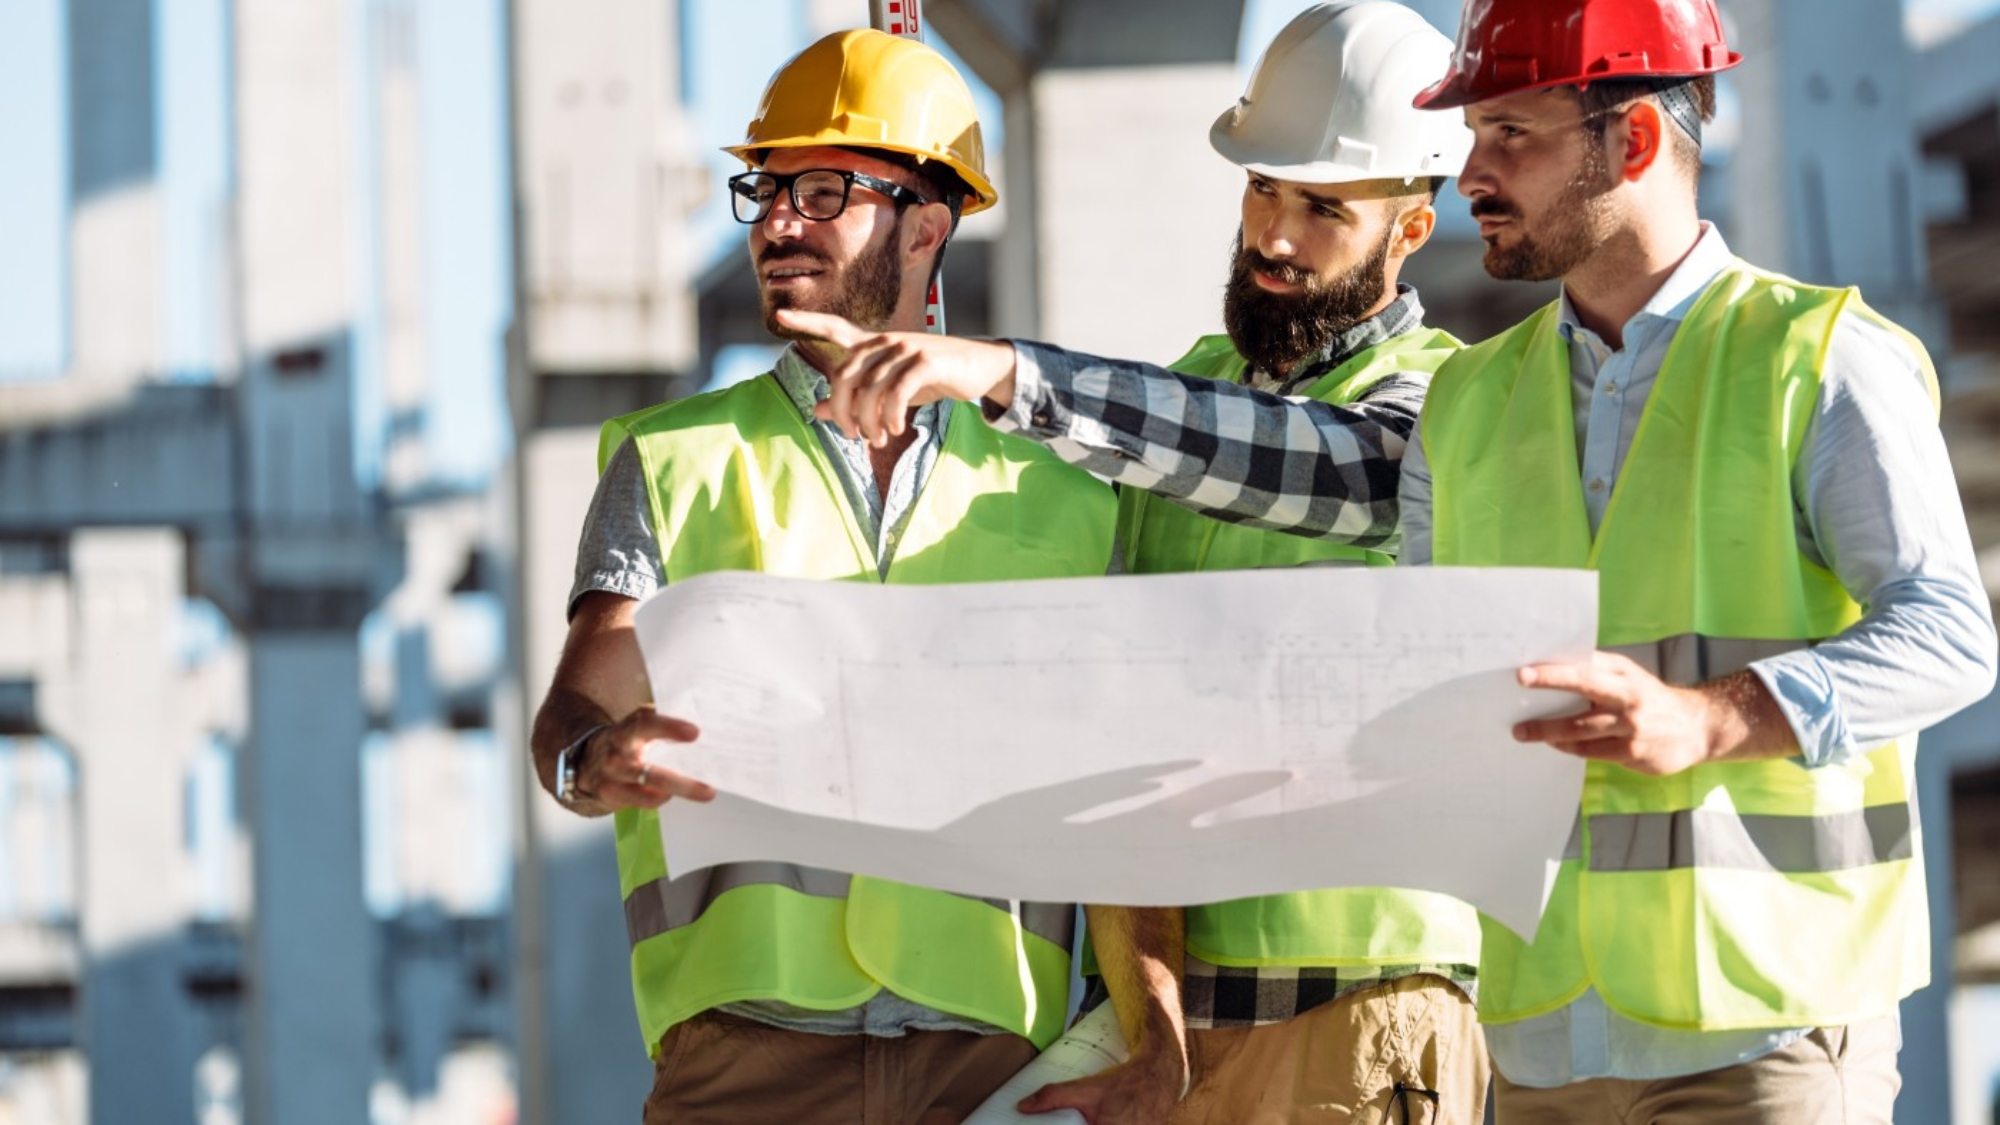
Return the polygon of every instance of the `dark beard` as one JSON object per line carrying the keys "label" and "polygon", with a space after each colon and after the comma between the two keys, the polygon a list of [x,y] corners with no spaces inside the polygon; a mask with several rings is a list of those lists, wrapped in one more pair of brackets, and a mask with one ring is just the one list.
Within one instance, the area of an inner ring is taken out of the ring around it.
{"label": "dark beard", "polygon": [[[865,329],[878,330],[888,326],[901,292],[903,276],[897,253],[900,214],[880,246],[865,250],[836,276],[840,283],[833,297],[816,309],[800,304],[790,293],[765,291],[761,294],[766,330],[779,338],[797,340],[814,338],[778,324],[774,316],[779,309],[795,308],[836,314]],[[804,247],[782,248],[774,245],[766,247],[764,257],[807,257],[832,270],[832,260]]]}
{"label": "dark beard", "polygon": [[1488,196],[1475,201],[1470,210],[1475,219],[1488,214],[1515,218],[1519,236],[1514,245],[1505,249],[1490,241],[1483,262],[1491,277],[1502,280],[1549,281],[1565,276],[1593,254],[1600,242],[1606,194],[1617,185],[1599,145],[1588,145],[1584,166],[1548,209],[1541,239],[1531,237],[1520,223],[1520,208],[1499,196]]}
{"label": "dark beard", "polygon": [[[1320,282],[1305,270],[1272,260],[1244,246],[1240,227],[1232,248],[1232,266],[1223,309],[1226,330],[1238,352],[1258,370],[1286,376],[1296,364],[1325,352],[1340,335],[1359,323],[1381,299],[1385,289],[1387,254],[1397,231],[1392,223],[1372,256],[1332,282]],[[1305,286],[1300,292],[1284,294],[1262,290],[1250,274],[1253,266],[1276,279]]]}

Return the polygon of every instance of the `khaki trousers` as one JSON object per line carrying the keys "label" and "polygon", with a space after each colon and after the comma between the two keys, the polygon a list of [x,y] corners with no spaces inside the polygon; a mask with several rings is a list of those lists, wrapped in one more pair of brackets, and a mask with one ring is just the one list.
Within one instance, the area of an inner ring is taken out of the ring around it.
{"label": "khaki trousers", "polygon": [[1842,1027],[1820,1028],[1787,1048],[1737,1066],[1680,1077],[1656,1080],[1592,1079],[1550,1089],[1523,1088],[1497,1076],[1496,1105],[1498,1125],[1782,1125],[1891,1125],[1893,1105],[1901,1082],[1895,1064],[1901,1033],[1893,1017]]}
{"label": "khaki trousers", "polygon": [[[1170,1120],[1175,1125],[1279,1125],[1283,1123],[1352,1123],[1356,1125],[1478,1125],[1483,1119],[1489,1067],[1473,1003],[1442,978],[1419,974],[1350,993],[1285,1022],[1248,1028],[1194,1030],[1189,1035],[1196,1082]],[[1435,1099],[1417,1091],[1436,1091]]]}
{"label": "khaki trousers", "polygon": [[1031,1043],[1015,1035],[921,1030],[897,1038],[795,1032],[712,1011],[675,1025],[662,1037],[654,1084],[643,1111],[643,1125],[957,1125],[995,1089],[1037,1054]]}

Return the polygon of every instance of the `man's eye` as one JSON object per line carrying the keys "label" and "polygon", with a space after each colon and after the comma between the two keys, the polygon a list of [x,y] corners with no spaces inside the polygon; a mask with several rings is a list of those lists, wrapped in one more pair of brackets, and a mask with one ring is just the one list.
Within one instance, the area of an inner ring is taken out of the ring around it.
{"label": "man's eye", "polygon": [[1503,124],[1498,127],[1500,133],[1503,138],[1512,139],[1526,135],[1525,130],[1517,126],[1508,124]]}

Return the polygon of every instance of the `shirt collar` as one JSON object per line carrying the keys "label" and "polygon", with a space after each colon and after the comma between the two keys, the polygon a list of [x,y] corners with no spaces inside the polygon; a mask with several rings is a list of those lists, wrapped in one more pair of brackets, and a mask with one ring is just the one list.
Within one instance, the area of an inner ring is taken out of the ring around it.
{"label": "shirt collar", "polygon": [[807,422],[814,421],[814,406],[829,396],[829,383],[825,376],[804,359],[796,344],[790,344],[781,352],[775,364],[773,374],[780,386]]}
{"label": "shirt collar", "polygon": [[[781,388],[808,424],[816,422],[815,406],[830,396],[829,379],[803,357],[796,343],[787,346],[779,355],[774,365],[773,375]],[[940,408],[940,402],[932,402],[916,409],[915,423],[927,429],[933,427]]]}
{"label": "shirt collar", "polygon": [[[1624,326],[1629,337],[1631,327],[1648,317],[1675,322],[1683,320],[1699,296],[1730,263],[1732,255],[1720,231],[1705,219],[1701,224],[1701,233],[1695,245],[1657,291]],[[1581,325],[1565,286],[1560,297],[1559,330],[1565,339],[1572,339],[1577,331],[1589,331]]]}
{"label": "shirt collar", "polygon": [[1296,374],[1282,382],[1288,390],[1309,380],[1369,349],[1391,339],[1422,327],[1424,310],[1417,292],[1412,286],[1398,282],[1396,297],[1383,310],[1337,334],[1326,347],[1295,368]]}

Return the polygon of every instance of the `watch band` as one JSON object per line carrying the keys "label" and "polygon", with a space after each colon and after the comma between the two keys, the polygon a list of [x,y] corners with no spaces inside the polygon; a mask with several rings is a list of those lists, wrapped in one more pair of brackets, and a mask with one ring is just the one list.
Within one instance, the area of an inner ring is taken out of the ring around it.
{"label": "watch band", "polygon": [[556,778],[555,798],[563,805],[573,807],[583,800],[593,799],[594,795],[582,789],[579,783],[583,755],[590,738],[614,725],[605,721],[590,727],[558,753],[555,772]]}

